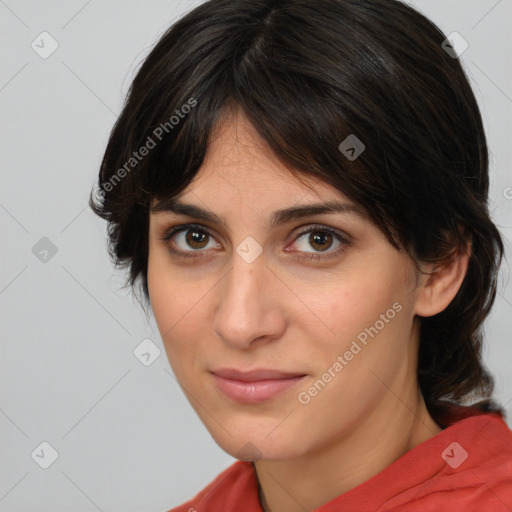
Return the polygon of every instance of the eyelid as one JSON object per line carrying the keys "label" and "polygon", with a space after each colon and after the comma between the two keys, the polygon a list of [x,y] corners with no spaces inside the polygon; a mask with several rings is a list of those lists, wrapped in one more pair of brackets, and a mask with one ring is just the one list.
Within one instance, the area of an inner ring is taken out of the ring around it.
{"label": "eyelid", "polygon": [[[297,233],[293,234],[293,242],[305,235],[311,232],[322,231],[330,233],[342,243],[342,247],[332,251],[293,251],[285,249],[285,252],[302,253],[310,256],[296,257],[298,259],[325,259],[339,255],[346,247],[351,244],[351,239],[347,234],[335,228],[316,223],[311,223],[306,225],[307,227]],[[213,238],[219,243],[209,227],[196,223],[187,223],[176,225],[164,231],[163,235],[158,238],[165,242],[169,242],[174,235],[194,229],[204,233]],[[174,254],[184,257],[201,257],[199,253],[207,253],[211,250],[195,250],[186,251],[170,249]]]}
{"label": "eyelid", "polygon": [[318,232],[324,231],[332,234],[339,238],[342,242],[349,243],[349,236],[343,232],[335,228],[320,224],[317,223],[307,224],[308,227],[295,235],[294,235],[296,239],[304,235],[313,231],[320,231]]}
{"label": "eyelid", "polygon": [[294,251],[285,249],[286,252],[303,254],[303,256],[293,256],[293,259],[315,261],[326,261],[333,258],[339,257],[346,249],[351,244],[350,237],[336,228],[313,223],[315,224],[309,224],[307,228],[294,235],[294,242],[311,232],[325,232],[330,234],[340,242],[341,246],[333,250],[321,251]]}
{"label": "eyelid", "polygon": [[171,238],[180,233],[189,231],[194,229],[205,234],[214,239],[219,243],[211,232],[210,228],[200,224],[194,223],[187,223],[178,225],[177,225],[165,230],[162,236],[159,236],[159,239],[165,242],[169,246],[169,250],[175,255],[183,257],[200,257],[200,253],[206,253],[211,252],[204,250],[195,250],[186,251],[175,249],[170,247]]}
{"label": "eyelid", "polygon": [[190,230],[195,229],[205,233],[212,237],[214,237],[210,229],[206,226],[200,224],[194,223],[186,223],[184,224],[176,225],[164,231],[163,235],[159,239],[165,241],[169,241],[173,235],[177,234],[181,232]]}

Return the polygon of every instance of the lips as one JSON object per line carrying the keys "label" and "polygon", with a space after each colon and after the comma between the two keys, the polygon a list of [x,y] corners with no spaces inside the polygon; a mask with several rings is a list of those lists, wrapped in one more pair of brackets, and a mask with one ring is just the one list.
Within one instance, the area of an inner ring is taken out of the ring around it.
{"label": "lips", "polygon": [[252,382],[264,380],[277,380],[298,377],[306,375],[301,373],[286,372],[277,370],[260,369],[249,371],[242,371],[235,369],[229,369],[220,369],[212,371],[213,374],[223,378],[247,382]]}
{"label": "lips", "polygon": [[218,389],[225,395],[232,400],[239,403],[254,404],[265,402],[271,399],[299,383],[306,375],[301,373],[289,372],[278,370],[259,369],[247,371],[241,371],[236,369],[222,368],[211,372]]}

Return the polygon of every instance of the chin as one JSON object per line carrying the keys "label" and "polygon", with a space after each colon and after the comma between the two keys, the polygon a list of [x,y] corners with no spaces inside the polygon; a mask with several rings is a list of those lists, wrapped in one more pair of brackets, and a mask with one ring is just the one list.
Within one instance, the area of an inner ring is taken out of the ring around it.
{"label": "chin", "polygon": [[231,456],[239,460],[253,461],[264,460],[284,460],[293,458],[301,455],[303,446],[291,436],[284,431],[273,439],[274,433],[269,436],[270,429],[260,433],[252,430],[250,434],[241,433],[235,434],[231,437],[223,429],[220,433],[215,427],[215,431],[209,431],[213,439],[220,448]]}

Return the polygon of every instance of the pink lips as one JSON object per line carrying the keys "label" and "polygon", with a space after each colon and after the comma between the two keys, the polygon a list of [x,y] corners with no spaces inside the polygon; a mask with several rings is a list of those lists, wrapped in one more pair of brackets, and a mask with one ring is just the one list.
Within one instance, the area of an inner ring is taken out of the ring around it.
{"label": "pink lips", "polygon": [[292,387],[304,378],[304,374],[291,373],[274,370],[255,370],[244,372],[233,369],[220,369],[210,372],[212,373],[216,384],[220,391],[233,400],[240,403],[253,404],[264,402]]}

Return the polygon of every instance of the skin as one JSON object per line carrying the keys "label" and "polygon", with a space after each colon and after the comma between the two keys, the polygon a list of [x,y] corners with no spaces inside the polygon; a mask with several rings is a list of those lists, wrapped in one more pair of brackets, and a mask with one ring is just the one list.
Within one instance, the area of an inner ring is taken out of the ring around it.
{"label": "skin", "polygon": [[[349,213],[329,213],[293,220],[272,228],[268,222],[274,210],[331,199],[351,203],[338,189],[311,177],[301,179],[314,187],[313,191],[289,173],[241,115],[234,114],[220,122],[198,175],[179,197],[181,201],[205,208],[224,218],[226,226],[169,212],[150,213],[148,280],[151,305],[173,372],[203,423],[220,447],[234,457],[254,459],[264,511],[302,511],[317,508],[374,476],[406,452],[442,431],[429,415],[417,384],[416,369],[420,316],[431,316],[445,309],[459,289],[467,268],[468,252],[461,252],[449,266],[438,268],[420,264],[420,268],[432,275],[421,275],[405,251],[395,249],[369,219]],[[236,404],[217,389],[210,371],[222,367],[246,369],[266,368],[307,374],[302,383],[261,404]],[[360,333],[371,326],[397,302],[402,308],[384,326],[307,404],[299,403],[298,394],[308,390],[348,349]],[[187,241],[185,230],[167,241],[161,240],[170,228],[189,222],[199,224],[211,234]],[[264,250],[251,264],[241,258],[235,249],[250,235]],[[316,244],[309,237],[325,226],[345,235],[346,244],[329,235]],[[170,248],[198,256],[186,259],[171,252]],[[325,259],[309,260],[303,258],[316,253]],[[313,233],[300,235],[308,227]]]}

